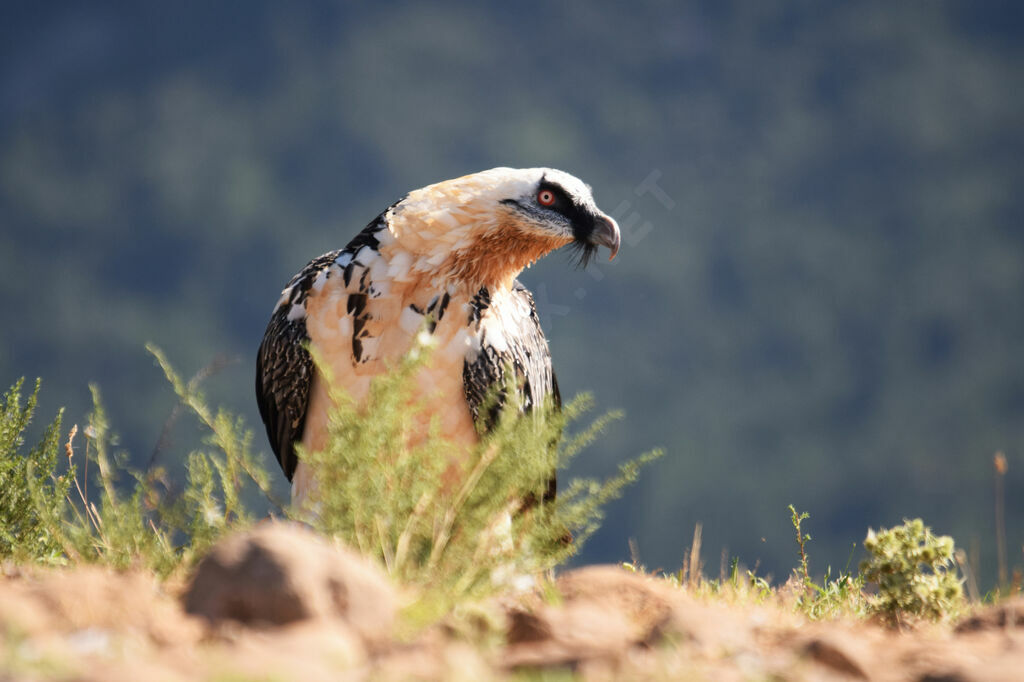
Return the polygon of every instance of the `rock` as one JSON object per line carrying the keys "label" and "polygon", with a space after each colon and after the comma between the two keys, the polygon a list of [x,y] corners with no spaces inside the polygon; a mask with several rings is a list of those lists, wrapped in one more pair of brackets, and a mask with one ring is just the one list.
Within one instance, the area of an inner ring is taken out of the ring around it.
{"label": "rock", "polygon": [[251,625],[283,625],[305,620],[340,618],[367,642],[382,641],[390,636],[397,611],[397,599],[394,588],[378,568],[352,551],[329,543],[298,523],[268,522],[221,540],[199,564],[183,598],[186,611],[203,617],[212,622],[235,621]]}
{"label": "rock", "polygon": [[640,575],[630,573],[617,566],[593,566],[568,572],[557,580],[556,587],[561,596],[560,604],[550,604],[537,601],[508,608],[506,636],[507,648],[500,659],[505,669],[567,667],[576,670],[582,663],[597,661],[612,663],[623,657],[628,649],[644,642],[655,628],[668,618],[672,607],[658,584]]}
{"label": "rock", "polygon": [[931,671],[924,674],[917,678],[917,682],[973,682],[959,671]]}
{"label": "rock", "polygon": [[613,661],[621,657],[630,646],[636,643],[636,630],[622,613],[605,609],[593,603],[579,602],[559,607],[543,607],[534,615],[532,638],[509,645],[502,657],[502,664],[508,669],[566,667],[574,669],[584,662],[596,659]]}
{"label": "rock", "polygon": [[961,621],[955,628],[955,632],[959,634],[975,632],[985,630],[1024,627],[1024,598],[1018,597],[991,606]]}
{"label": "rock", "polygon": [[307,682],[354,679],[353,671],[367,664],[368,653],[361,637],[346,623],[337,619],[327,620],[305,620],[278,627],[265,629],[241,628],[232,634],[226,645],[232,662],[231,679],[300,680]]}
{"label": "rock", "polygon": [[557,580],[556,587],[561,596],[559,604],[536,602],[507,609],[506,639],[508,646],[501,659],[505,669],[565,667],[578,671],[595,664],[613,672],[645,651],[652,651],[668,640],[685,644],[690,650],[716,656],[723,652],[746,652],[752,649],[750,628],[738,617],[724,609],[702,603],[661,579],[630,572],[617,566],[591,566],[568,572]]}
{"label": "rock", "polygon": [[192,644],[200,639],[202,632],[202,624],[181,614],[177,600],[168,594],[154,576],[137,571],[118,571],[97,566],[84,565],[72,570],[38,570],[14,580],[6,580],[0,593],[0,621],[16,623],[24,631],[34,633],[53,631],[72,633],[82,631],[131,631],[159,645]]}
{"label": "rock", "polygon": [[596,565],[573,570],[559,577],[556,586],[567,603],[586,602],[621,615],[632,624],[635,642],[645,641],[654,633],[662,628],[671,617],[677,601],[685,597],[682,593],[661,580],[628,571],[618,566],[610,565]]}
{"label": "rock", "polygon": [[816,662],[837,672],[859,679],[870,679],[864,668],[845,644],[837,638],[826,636],[819,636],[810,639],[803,645],[803,653]]}
{"label": "rock", "polygon": [[383,655],[372,660],[358,679],[406,681],[410,680],[459,682],[495,680],[496,676],[490,664],[473,645],[467,642],[455,641],[435,630],[420,636],[414,641],[396,644]]}
{"label": "rock", "polygon": [[606,612],[619,614],[630,624],[633,644],[655,646],[667,637],[707,648],[732,650],[750,648],[750,627],[741,617],[719,604],[710,603],[694,598],[683,589],[672,585],[663,579],[631,572],[616,565],[584,567],[565,574],[558,579],[557,586],[567,604],[586,603],[599,607]]}
{"label": "rock", "polygon": [[507,644],[514,644],[543,641],[551,638],[553,634],[551,621],[538,612],[515,608],[509,611],[506,638]]}

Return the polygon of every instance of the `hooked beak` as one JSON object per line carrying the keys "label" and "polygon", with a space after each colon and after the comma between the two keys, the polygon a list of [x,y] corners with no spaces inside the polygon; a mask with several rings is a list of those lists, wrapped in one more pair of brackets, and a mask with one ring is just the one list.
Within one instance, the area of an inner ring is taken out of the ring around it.
{"label": "hooked beak", "polygon": [[589,238],[590,243],[600,246],[604,246],[610,249],[610,261],[614,259],[619,249],[621,241],[620,231],[616,221],[610,217],[602,214],[594,218],[594,228]]}

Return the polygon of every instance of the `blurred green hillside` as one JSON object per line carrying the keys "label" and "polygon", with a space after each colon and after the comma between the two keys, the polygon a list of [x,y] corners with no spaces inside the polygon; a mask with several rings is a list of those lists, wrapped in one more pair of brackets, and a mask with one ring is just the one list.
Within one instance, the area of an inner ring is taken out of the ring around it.
{"label": "blurred green hillside", "polygon": [[[87,381],[99,382],[124,445],[145,465],[174,401],[143,345],[152,340],[180,367],[194,372],[220,355],[239,359],[208,382],[211,397],[243,413],[264,442],[251,387],[255,351],[281,287],[309,259],[345,242],[384,207],[413,187],[498,165],[560,167],[592,183],[598,203],[624,225],[620,258],[579,272],[557,253],[523,275],[537,297],[565,395],[592,389],[603,407],[625,407],[628,418],[579,461],[580,474],[608,473],[618,461],[659,445],[669,451],[616,506],[581,558],[589,562],[627,559],[630,536],[648,567],[675,567],[700,520],[711,566],[721,548],[779,576],[795,563],[786,504],[810,511],[812,568],[841,567],[866,530],[919,515],[964,546],[977,545],[985,583],[995,574],[991,457],[1006,451],[1010,561],[1024,565],[1024,4],[1013,2],[704,2],[363,4],[255,1],[210,3],[4,3],[0,20],[0,385],[21,376],[43,376],[42,415],[66,403],[71,424],[88,410]],[[163,458],[184,449],[182,433]]]}

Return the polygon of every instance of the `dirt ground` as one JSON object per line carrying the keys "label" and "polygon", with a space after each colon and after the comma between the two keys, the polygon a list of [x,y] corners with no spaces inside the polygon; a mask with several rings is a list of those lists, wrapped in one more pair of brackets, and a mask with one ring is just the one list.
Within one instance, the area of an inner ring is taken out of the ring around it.
{"label": "dirt ground", "polygon": [[488,680],[493,679],[680,680],[878,680],[934,682],[1024,680],[1024,599],[982,608],[957,622],[896,630],[864,620],[809,621],[781,602],[757,605],[714,598],[696,598],[664,581],[610,566],[593,566],[566,572],[556,580],[557,594],[505,596],[471,609],[448,622],[416,633],[404,632],[397,616],[404,598],[364,561],[290,528],[270,528],[229,539],[185,581],[162,583],[142,571],[117,572],[92,566],[46,570],[5,565],[0,584],[0,680]]}

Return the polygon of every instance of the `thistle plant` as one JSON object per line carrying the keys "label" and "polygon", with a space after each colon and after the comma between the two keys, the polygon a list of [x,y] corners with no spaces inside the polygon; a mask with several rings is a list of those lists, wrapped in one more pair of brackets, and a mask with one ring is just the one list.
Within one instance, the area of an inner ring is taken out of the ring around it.
{"label": "thistle plant", "polygon": [[963,605],[964,598],[953,560],[955,548],[953,539],[948,536],[937,536],[919,519],[905,520],[903,525],[877,531],[869,529],[864,545],[871,555],[860,567],[864,580],[878,585],[878,593],[869,599],[870,610],[892,623],[899,623],[901,615],[906,614],[937,620],[956,614]]}

